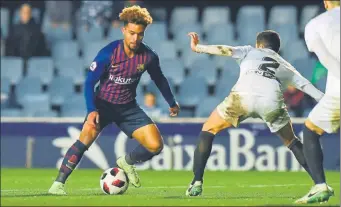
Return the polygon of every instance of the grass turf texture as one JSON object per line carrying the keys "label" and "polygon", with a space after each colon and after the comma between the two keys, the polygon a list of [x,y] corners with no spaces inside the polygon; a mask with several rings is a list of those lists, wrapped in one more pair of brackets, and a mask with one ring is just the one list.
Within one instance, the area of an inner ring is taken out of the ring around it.
{"label": "grass turf texture", "polygon": [[[192,172],[186,171],[139,171],[142,184],[142,188],[134,188],[131,184],[125,194],[121,195],[107,195],[103,194],[99,186],[99,179],[103,170],[78,169],[74,171],[66,185],[67,196],[56,196],[48,195],[47,192],[57,174],[57,169],[1,169],[1,206],[16,205],[33,205],[37,206],[46,205],[60,206],[61,205],[92,205],[103,206],[108,205],[112,206],[116,205],[121,206],[128,205],[161,206],[165,205],[174,206],[191,206],[248,205],[246,206],[255,205],[261,206],[268,205],[276,205],[283,206],[294,205],[293,202],[308,192],[312,186],[312,182],[305,172],[257,172],[253,171],[245,172],[217,172],[207,171],[205,175],[205,182],[202,196],[198,197],[186,197],[185,192],[192,177]],[[321,205],[340,206],[340,172],[326,172],[328,183],[335,189],[335,196],[330,198],[329,202]]]}

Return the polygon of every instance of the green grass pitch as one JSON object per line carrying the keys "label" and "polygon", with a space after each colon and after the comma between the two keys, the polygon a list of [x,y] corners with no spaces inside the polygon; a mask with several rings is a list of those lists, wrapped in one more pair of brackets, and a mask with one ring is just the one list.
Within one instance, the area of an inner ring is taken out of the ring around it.
{"label": "green grass pitch", "polygon": [[[142,184],[142,188],[134,188],[131,184],[125,194],[121,195],[107,195],[103,194],[99,186],[99,180],[102,170],[78,169],[72,174],[66,186],[68,196],[51,196],[46,193],[55,178],[58,169],[1,169],[1,206],[17,205],[31,205],[38,206],[47,205],[51,206],[70,205],[125,206],[125,205],[154,206],[212,206],[244,205],[245,206],[256,205],[260,206],[269,205],[287,206],[292,205],[295,200],[307,193],[312,185],[311,181],[305,172],[257,172],[253,171],[245,172],[218,172],[206,171],[203,195],[199,197],[190,198],[185,196],[185,191],[192,177],[192,172],[184,171],[139,171]],[[335,196],[330,198],[329,202],[324,205],[340,206],[340,172],[326,172],[328,183],[335,189]]]}

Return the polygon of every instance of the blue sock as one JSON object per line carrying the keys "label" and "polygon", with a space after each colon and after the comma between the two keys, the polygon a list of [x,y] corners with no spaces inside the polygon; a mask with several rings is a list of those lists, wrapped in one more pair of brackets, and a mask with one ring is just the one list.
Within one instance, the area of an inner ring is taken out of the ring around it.
{"label": "blue sock", "polygon": [[72,172],[75,168],[81,159],[85,151],[88,149],[86,145],[84,145],[81,141],[77,140],[69,149],[65,155],[57,177],[56,181],[60,182],[65,183],[68,177]]}
{"label": "blue sock", "polygon": [[192,182],[192,184],[196,181],[202,181],[203,183],[203,176],[206,164],[209,157],[211,153],[212,147],[213,142],[215,135],[209,132],[203,131],[199,134],[199,139],[194,154],[194,163],[193,168],[194,176],[195,176]]}
{"label": "blue sock", "polygon": [[138,163],[144,162],[149,160],[153,157],[159,154],[163,150],[161,149],[157,152],[154,153],[149,151],[143,146],[140,144],[131,152],[125,156],[125,159],[128,164],[131,165]]}
{"label": "blue sock", "polygon": [[315,183],[316,184],[326,183],[325,175],[323,167],[323,153],[321,148],[320,141],[319,142],[320,135],[317,134],[309,129],[305,126],[303,132],[304,139],[303,150],[305,158],[310,170],[313,179]]}

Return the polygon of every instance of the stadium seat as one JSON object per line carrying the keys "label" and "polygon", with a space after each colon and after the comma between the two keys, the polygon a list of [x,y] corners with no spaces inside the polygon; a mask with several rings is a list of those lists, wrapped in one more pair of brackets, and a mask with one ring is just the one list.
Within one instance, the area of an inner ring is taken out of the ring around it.
{"label": "stadium seat", "polygon": [[199,59],[191,64],[189,67],[191,76],[203,77],[208,85],[212,85],[216,82],[217,78],[217,70],[216,70],[214,62],[210,59]]}
{"label": "stadium seat", "polygon": [[182,24],[182,25],[178,27],[176,34],[174,34],[174,39],[177,50],[184,51],[182,50],[189,48],[190,38],[187,34],[190,32],[194,32],[198,33],[199,37],[202,37],[203,35],[202,27],[201,24],[197,23],[192,23],[188,24]]}
{"label": "stadium seat", "polygon": [[206,39],[209,45],[210,44],[228,44],[230,45],[234,43],[235,39],[235,32],[233,24],[229,23],[226,23],[222,25],[212,25],[208,31],[206,32],[207,36]]}
{"label": "stadium seat", "polygon": [[238,40],[241,45],[255,45],[257,32],[258,33],[264,31],[264,28],[262,24],[261,23],[254,20],[249,20],[248,23],[244,24],[244,27],[243,27],[239,29],[237,27],[238,35]]}
{"label": "stadium seat", "polygon": [[152,22],[154,23],[148,26],[146,31],[144,39],[145,38],[147,38],[151,40],[151,39],[166,40],[168,39],[167,28],[167,26],[165,22]]}
{"label": "stadium seat", "polygon": [[45,35],[49,48],[53,48],[56,43],[60,41],[71,41],[72,39],[73,33],[72,35],[72,30],[71,26],[67,28],[61,27],[63,26],[53,27],[50,25],[51,26],[46,26],[46,27],[43,31]]}
{"label": "stadium seat", "polygon": [[10,108],[6,109],[1,109],[1,117],[22,117],[23,115],[23,113],[21,109],[17,109]]}
{"label": "stadium seat", "polygon": [[56,77],[52,80],[48,90],[50,95],[52,105],[62,105],[64,102],[66,97],[67,97],[74,93],[74,87],[73,80],[71,77],[59,76],[57,77]]}
{"label": "stadium seat", "polygon": [[11,90],[11,82],[9,78],[7,77],[1,77],[1,93],[9,94]]}
{"label": "stadium seat", "polygon": [[195,117],[208,117],[211,113],[222,100],[223,102],[223,96],[222,98],[218,97],[207,97],[202,100],[202,101],[196,108],[195,113]]}
{"label": "stadium seat", "polygon": [[[41,19],[40,16],[41,12],[39,8],[32,8],[32,16],[37,24],[40,24],[41,23]],[[18,24],[20,21],[20,8],[17,8],[14,13],[12,20],[13,22],[11,23],[15,24]]]}
{"label": "stadium seat", "polygon": [[172,11],[170,18],[170,30],[173,35],[175,35],[178,31],[178,27],[179,29],[180,25],[187,24],[187,25],[194,24],[198,22],[199,9],[196,7],[175,7]]}
{"label": "stadium seat", "polygon": [[160,59],[177,59],[177,53],[175,43],[172,41],[162,41],[157,49],[156,47],[155,50],[159,56]]}
{"label": "stadium seat", "polygon": [[44,111],[38,110],[40,111],[36,111],[33,115],[35,117],[58,117],[58,113],[55,111],[49,110],[45,111],[44,109]]}
{"label": "stadium seat", "polygon": [[274,30],[279,33],[281,40],[281,50],[285,50],[288,45],[291,45],[291,43],[299,40],[298,31],[297,25],[291,24],[282,24],[280,25],[275,25],[272,27],[268,29],[270,29]]}
{"label": "stadium seat", "polygon": [[0,40],[0,55],[1,57],[5,56],[5,43],[4,45],[3,41]]}
{"label": "stadium seat", "polygon": [[215,92],[215,96],[218,97],[224,97],[228,96],[228,95],[233,87],[237,81],[239,76],[234,74],[223,73],[222,77],[219,80],[216,85]]}
{"label": "stadium seat", "polygon": [[[158,108],[160,108],[163,114],[166,115],[166,118],[169,114],[169,107],[170,107],[166,100],[164,98],[161,93],[157,93],[159,94],[156,94],[156,104]],[[180,113],[182,113],[183,109],[182,111],[182,108]],[[176,97],[177,99],[177,96]],[[181,103],[180,104],[181,106]]]}
{"label": "stadium seat", "polygon": [[23,107],[23,112],[29,116],[33,116],[36,112],[41,111],[46,111],[50,110],[50,96],[47,94],[41,93],[39,94],[26,94],[22,97],[22,101],[21,103]]}
{"label": "stadium seat", "polygon": [[81,58],[77,57],[78,58],[69,58],[56,60],[55,65],[58,73],[60,77],[61,76],[71,77],[73,81],[74,84],[79,84],[83,83],[86,76],[83,60]]}
{"label": "stadium seat", "polygon": [[17,102],[23,105],[25,104],[25,95],[40,94],[42,93],[42,83],[40,78],[38,77],[25,77],[19,82],[15,89]]}
{"label": "stadium seat", "polygon": [[[162,96],[161,92],[160,91],[154,82],[155,81],[153,81],[149,82],[146,86],[146,92],[150,92],[156,95],[157,96]],[[172,91],[175,93],[175,89],[174,84],[172,80],[173,79],[168,79],[168,82]]]}
{"label": "stadium seat", "polygon": [[73,58],[77,58],[79,55],[79,50],[78,43],[75,41],[70,41],[64,40],[66,41],[61,41],[56,43],[52,48],[52,56],[54,60],[60,59]]}
{"label": "stadium seat", "polygon": [[182,58],[185,68],[189,68],[191,64],[192,64],[196,61],[201,60],[207,60],[209,59],[209,55],[205,54],[200,54],[193,52],[190,48],[186,50],[182,56]]}
{"label": "stadium seat", "polygon": [[297,8],[296,6],[288,5],[278,5],[271,8],[269,14],[269,28],[273,28],[275,26],[273,25],[288,24],[293,24],[297,25]]}
{"label": "stadium seat", "polygon": [[6,38],[7,38],[9,30],[9,26],[10,12],[7,8],[1,8],[0,12],[1,14],[1,30],[2,34],[0,35],[2,35]]}
{"label": "stadium seat", "polygon": [[78,27],[76,31],[77,37],[77,41],[78,39],[81,48],[82,48],[84,44],[88,44],[91,42],[96,41],[100,41],[104,39],[104,28],[95,26],[93,26],[88,29],[88,31],[86,28],[82,27]]}
{"label": "stadium seat", "polygon": [[242,44],[250,44],[250,43],[255,41],[256,33],[264,30],[265,28],[265,8],[262,6],[242,6],[239,10],[237,14],[236,25],[236,30],[238,33]]}
{"label": "stadium seat", "polygon": [[1,108],[3,108],[7,106],[9,102],[8,102],[10,98],[11,92],[11,80],[10,82],[9,78],[5,77],[3,78],[1,78]]}
{"label": "stadium seat", "polygon": [[180,103],[185,106],[195,106],[199,104],[202,99],[203,98],[208,95],[208,90],[205,79],[206,78],[193,76],[185,79],[181,84],[179,90],[179,96],[178,94],[179,99],[179,103]]}
{"label": "stadium seat", "polygon": [[74,94],[66,98],[66,100],[62,106],[61,109],[61,116],[64,117],[85,117],[87,113],[86,106],[84,99],[84,95],[82,94]]}
{"label": "stadium seat", "polygon": [[265,27],[265,8],[261,5],[257,6],[251,5],[247,5],[249,6],[242,6],[239,10],[236,18],[237,26],[238,30],[243,29],[244,26],[245,28],[245,25],[249,25],[250,20],[252,23],[257,21],[258,23],[264,27]]}
{"label": "stadium seat", "polygon": [[49,84],[53,77],[54,73],[54,66],[52,58],[48,57],[33,57],[28,60],[27,75],[27,76],[32,77],[39,77],[43,84]]}
{"label": "stadium seat", "polygon": [[164,7],[154,7],[149,9],[151,15],[155,21],[166,21],[167,19],[167,9]]}
{"label": "stadium seat", "polygon": [[308,6],[304,6],[301,12],[300,21],[300,32],[302,32],[303,34],[306,25],[311,19],[318,15],[319,10],[319,6],[317,5],[306,5]]}
{"label": "stadium seat", "polygon": [[88,68],[91,64],[94,59],[97,55],[100,50],[107,45],[108,45],[108,41],[101,40],[97,40],[97,41],[92,40],[83,46],[83,66],[86,68]]}
{"label": "stadium seat", "polygon": [[49,29],[51,26],[51,21],[46,12],[45,11],[43,17],[42,21],[41,30],[43,33],[46,33]]}
{"label": "stadium seat", "polygon": [[227,58],[224,63],[223,67],[222,68],[222,77],[229,76],[231,74],[236,75],[234,76],[239,76],[240,71],[240,67],[236,60],[231,58]]}
{"label": "stadium seat", "polygon": [[173,44],[172,41],[168,41],[167,27],[165,23],[163,22],[156,22],[149,26],[148,27],[145,33],[145,35],[143,41],[152,49],[156,51],[159,55],[163,53],[165,51],[160,50],[161,45],[165,42],[168,43],[168,42]]}
{"label": "stadium seat", "polygon": [[[181,110],[177,117],[180,118],[192,118],[194,117],[194,113],[193,110],[187,109],[186,108],[184,109],[185,108],[181,109]],[[166,113],[166,114],[170,114],[168,113],[170,112]]]}
{"label": "stadium seat", "polygon": [[297,70],[299,72],[307,79],[310,80],[312,79],[313,72],[316,64],[316,60],[312,58],[304,58],[302,59],[297,59],[292,62],[292,64]]}
{"label": "stadium seat", "polygon": [[144,72],[142,76],[141,75],[140,83],[144,86],[150,83],[151,81],[152,83],[152,81],[148,72]]}
{"label": "stadium seat", "polygon": [[309,58],[309,53],[304,41],[300,40],[299,40],[292,42],[282,51],[282,55],[284,59],[285,59],[291,63],[296,59]]}
{"label": "stadium seat", "polygon": [[108,32],[107,39],[113,41],[120,39],[123,39],[123,35],[121,29],[121,27],[110,27]]}
{"label": "stadium seat", "polygon": [[178,59],[168,59],[166,60],[161,60],[161,67],[162,71],[167,78],[172,80],[175,85],[178,85],[182,83],[184,79],[184,66],[180,60]]}
{"label": "stadium seat", "polygon": [[230,23],[230,10],[228,7],[224,7],[208,6],[210,7],[205,7],[203,11],[202,22],[204,31],[206,32],[210,31],[211,27],[214,26],[218,26],[216,25],[222,26],[226,24]]}
{"label": "stadium seat", "polygon": [[22,58],[18,57],[1,57],[1,78],[5,77],[9,78],[12,84],[16,84],[22,79],[23,75],[23,70],[24,62]]}
{"label": "stadium seat", "polygon": [[[168,42],[168,41],[169,40],[161,40],[160,38],[156,38],[152,36],[145,36],[143,40],[144,44],[145,44],[150,48],[153,50],[160,56],[160,50],[162,55],[163,50],[162,52],[160,49],[160,48],[163,42]],[[171,42],[173,41],[169,41],[170,42]]]}

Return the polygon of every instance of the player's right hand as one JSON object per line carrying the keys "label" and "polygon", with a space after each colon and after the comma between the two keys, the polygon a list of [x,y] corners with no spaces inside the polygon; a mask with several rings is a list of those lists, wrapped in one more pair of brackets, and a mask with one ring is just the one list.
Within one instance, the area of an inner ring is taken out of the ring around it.
{"label": "player's right hand", "polygon": [[92,111],[94,112],[90,112],[87,117],[86,124],[90,125],[92,127],[97,128],[99,125],[99,113],[96,111]]}
{"label": "player's right hand", "polygon": [[188,32],[188,36],[192,37],[191,38],[191,45],[190,43],[192,51],[197,52],[196,46],[199,44],[199,38],[198,34],[194,32],[190,32],[189,34]]}

